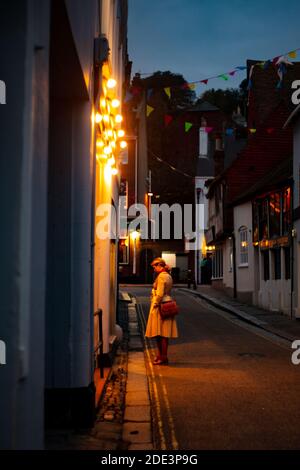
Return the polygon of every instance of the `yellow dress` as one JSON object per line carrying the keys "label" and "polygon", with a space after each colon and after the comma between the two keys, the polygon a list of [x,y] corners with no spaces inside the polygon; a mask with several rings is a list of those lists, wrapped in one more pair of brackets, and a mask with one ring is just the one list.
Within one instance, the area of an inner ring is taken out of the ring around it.
{"label": "yellow dress", "polygon": [[178,332],[176,320],[175,318],[162,320],[159,312],[159,308],[155,305],[159,304],[163,301],[171,300],[170,293],[172,288],[173,282],[172,277],[168,273],[163,271],[157,277],[153,285],[150,309],[148,319],[145,335],[146,337],[150,337],[163,336],[169,338],[174,338],[178,337]]}

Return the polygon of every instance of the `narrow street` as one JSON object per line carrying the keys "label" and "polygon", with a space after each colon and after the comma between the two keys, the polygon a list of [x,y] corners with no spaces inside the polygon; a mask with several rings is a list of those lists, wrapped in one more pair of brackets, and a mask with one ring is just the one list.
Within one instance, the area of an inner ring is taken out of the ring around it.
{"label": "narrow street", "polygon": [[[226,313],[222,312],[187,293],[174,289],[175,297],[180,307],[178,322],[180,338],[172,341],[169,350],[169,366],[153,366],[149,363],[148,371],[152,404],[152,413],[156,443],[161,449],[254,449],[298,449],[300,436],[299,422],[300,418],[299,401],[300,392],[299,369],[291,363],[291,349],[261,336],[261,332]],[[140,307],[141,324],[144,331],[148,313],[150,288],[129,286],[127,290],[136,297]],[[155,347],[154,341],[149,350],[152,358],[155,352],[150,350]]]}

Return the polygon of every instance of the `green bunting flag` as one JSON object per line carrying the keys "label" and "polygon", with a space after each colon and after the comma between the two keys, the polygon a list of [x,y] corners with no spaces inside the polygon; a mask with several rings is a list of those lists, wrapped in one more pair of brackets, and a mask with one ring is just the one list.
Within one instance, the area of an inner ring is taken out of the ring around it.
{"label": "green bunting flag", "polygon": [[193,125],[193,124],[189,122],[185,122],[185,132],[188,132],[191,128]]}

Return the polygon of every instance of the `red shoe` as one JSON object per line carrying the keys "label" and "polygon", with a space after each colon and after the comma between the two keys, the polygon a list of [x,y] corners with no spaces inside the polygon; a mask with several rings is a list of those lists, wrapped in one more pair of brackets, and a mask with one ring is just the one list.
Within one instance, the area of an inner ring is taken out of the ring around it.
{"label": "red shoe", "polygon": [[168,363],[168,359],[162,360],[164,359],[157,358],[153,361],[153,365],[167,365]]}

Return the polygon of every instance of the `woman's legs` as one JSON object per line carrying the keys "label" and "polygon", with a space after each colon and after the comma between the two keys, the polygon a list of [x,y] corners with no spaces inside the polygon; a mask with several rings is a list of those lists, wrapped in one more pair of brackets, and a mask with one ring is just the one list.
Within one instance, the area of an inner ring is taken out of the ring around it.
{"label": "woman's legs", "polygon": [[161,336],[157,336],[156,338],[157,344],[158,352],[157,356],[155,360],[161,360],[162,356],[162,338]]}
{"label": "woman's legs", "polygon": [[167,361],[168,359],[167,355],[168,353],[168,338],[166,337],[161,337],[161,358],[163,361]]}

